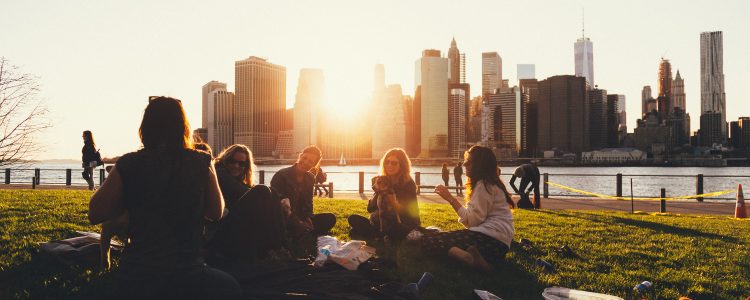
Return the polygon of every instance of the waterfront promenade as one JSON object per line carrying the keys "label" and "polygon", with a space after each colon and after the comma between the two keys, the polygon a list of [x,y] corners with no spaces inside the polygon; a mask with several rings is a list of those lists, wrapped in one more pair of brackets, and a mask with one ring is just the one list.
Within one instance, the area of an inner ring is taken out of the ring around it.
{"label": "waterfront promenade", "polygon": [[[563,210],[587,210],[631,212],[631,201],[581,197],[551,197],[541,199],[542,209]],[[667,213],[702,215],[725,216],[730,217],[734,215],[735,201],[708,201],[700,202],[690,199],[688,200],[670,200],[666,202]],[[660,212],[660,202],[651,200],[635,200],[633,206],[635,211]],[[372,197],[371,193],[360,194],[355,192],[334,191],[334,199],[359,199],[363,201]],[[447,204],[438,195],[423,189],[417,199],[421,202],[428,203]],[[85,190],[86,186],[74,185],[69,186],[61,185],[37,185],[37,189],[47,190],[52,189]],[[31,184],[11,184],[9,185],[0,185],[0,189],[31,189]],[[517,201],[519,197],[515,196],[513,200]]]}

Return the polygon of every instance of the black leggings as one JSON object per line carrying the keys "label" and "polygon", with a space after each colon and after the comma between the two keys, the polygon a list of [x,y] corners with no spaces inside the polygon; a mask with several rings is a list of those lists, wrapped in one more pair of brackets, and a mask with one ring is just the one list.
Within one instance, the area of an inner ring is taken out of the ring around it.
{"label": "black leggings", "polygon": [[359,235],[365,238],[375,238],[387,235],[396,240],[401,240],[407,236],[415,227],[402,224],[394,224],[389,231],[381,233],[379,229],[374,226],[369,219],[359,215],[352,215],[348,217],[348,221],[351,227],[351,234],[355,235]]}
{"label": "black leggings", "polygon": [[219,228],[210,244],[214,249],[232,259],[239,259],[245,261],[253,261],[266,255],[269,250],[281,248],[284,243],[285,230],[280,202],[272,196],[271,190],[266,185],[256,185],[245,193],[229,210],[228,216],[220,221]]}
{"label": "black leggings", "polygon": [[432,233],[427,233],[421,240],[421,245],[423,252],[431,256],[442,257],[447,256],[448,250],[452,247],[457,247],[465,250],[471,246],[475,246],[479,251],[487,262],[493,265],[497,265],[501,263],[505,260],[505,256],[509,249],[508,245],[482,233],[465,229],[456,231]]}

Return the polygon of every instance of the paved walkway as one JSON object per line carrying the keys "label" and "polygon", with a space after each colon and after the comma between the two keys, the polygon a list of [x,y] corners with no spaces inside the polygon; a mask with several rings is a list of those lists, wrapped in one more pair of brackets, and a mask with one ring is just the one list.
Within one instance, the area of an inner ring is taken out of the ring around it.
{"label": "paved walkway", "polygon": [[[627,212],[631,211],[631,202],[627,201],[595,198],[556,197],[554,198],[541,198],[542,209],[565,210],[587,210],[620,211]],[[671,200],[666,203],[667,212],[682,214],[733,216],[736,205],[734,201],[710,201],[700,202],[693,200]],[[634,211],[655,212],[660,212],[660,201],[633,201]],[[336,199],[358,199],[365,200],[371,198],[373,193],[367,193],[361,194],[354,192],[345,192],[335,191],[334,194]],[[433,192],[423,192],[418,197],[419,202],[445,204],[447,203]],[[59,189],[78,190],[85,190],[87,186],[43,185],[39,185],[36,189],[45,190]],[[31,189],[31,184],[12,184],[10,185],[0,184],[0,189]],[[518,197],[514,195],[514,200],[517,201]]]}

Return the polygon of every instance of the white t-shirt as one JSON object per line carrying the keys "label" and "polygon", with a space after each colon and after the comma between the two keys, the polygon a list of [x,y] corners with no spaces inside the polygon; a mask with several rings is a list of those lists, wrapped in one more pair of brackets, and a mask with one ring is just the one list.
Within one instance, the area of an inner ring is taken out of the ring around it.
{"label": "white t-shirt", "polygon": [[492,185],[489,189],[485,188],[483,181],[479,181],[472,191],[472,195],[470,200],[465,207],[460,208],[457,212],[460,223],[470,230],[482,233],[502,242],[510,247],[514,235],[513,218],[512,213],[506,200],[506,196],[499,187]]}

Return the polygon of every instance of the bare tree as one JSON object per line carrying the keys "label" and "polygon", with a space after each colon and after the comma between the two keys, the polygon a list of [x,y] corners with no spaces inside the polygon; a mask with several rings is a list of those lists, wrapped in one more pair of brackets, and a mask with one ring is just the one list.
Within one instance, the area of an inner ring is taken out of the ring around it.
{"label": "bare tree", "polygon": [[36,140],[38,133],[52,126],[47,117],[48,111],[42,100],[38,98],[39,86],[36,77],[30,74],[21,73],[16,66],[11,65],[7,59],[0,57],[0,166],[22,163],[31,159],[33,155],[42,150],[42,146]]}

